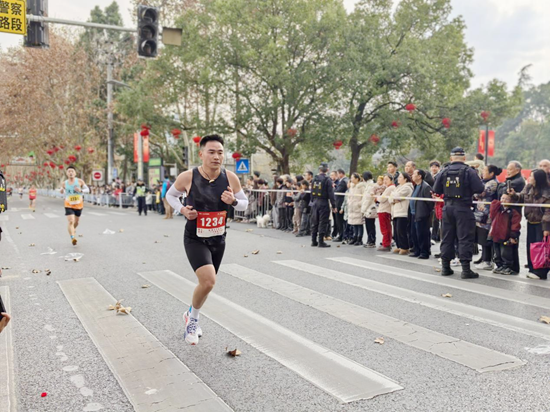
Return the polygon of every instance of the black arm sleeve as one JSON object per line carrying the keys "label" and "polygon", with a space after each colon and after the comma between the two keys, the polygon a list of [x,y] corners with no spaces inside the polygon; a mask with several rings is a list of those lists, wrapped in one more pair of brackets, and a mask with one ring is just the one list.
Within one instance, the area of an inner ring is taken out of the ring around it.
{"label": "black arm sleeve", "polygon": [[485,187],[479,176],[477,172],[470,168],[467,171],[470,183],[471,183],[471,189],[473,194],[477,194],[482,193],[485,189]]}
{"label": "black arm sleeve", "polygon": [[433,188],[433,192],[439,195],[441,195],[444,193],[443,182],[443,178],[442,178],[444,173],[443,172],[439,172],[437,176]]}
{"label": "black arm sleeve", "polygon": [[332,185],[330,181],[330,178],[327,178],[327,181],[324,183],[327,185],[327,189],[328,197],[330,201],[332,208],[334,208],[336,207],[336,203],[333,186]]}

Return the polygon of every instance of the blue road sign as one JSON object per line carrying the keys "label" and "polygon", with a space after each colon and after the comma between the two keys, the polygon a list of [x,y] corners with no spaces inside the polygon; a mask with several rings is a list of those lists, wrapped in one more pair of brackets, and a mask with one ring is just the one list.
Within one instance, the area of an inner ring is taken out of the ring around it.
{"label": "blue road sign", "polygon": [[237,161],[236,166],[236,173],[239,174],[249,174],[250,172],[249,159],[241,159]]}

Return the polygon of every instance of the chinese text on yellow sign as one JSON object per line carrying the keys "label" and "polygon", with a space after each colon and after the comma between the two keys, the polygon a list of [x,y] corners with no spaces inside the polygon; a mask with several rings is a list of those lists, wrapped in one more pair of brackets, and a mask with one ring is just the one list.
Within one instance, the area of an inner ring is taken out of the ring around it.
{"label": "chinese text on yellow sign", "polygon": [[27,30],[26,23],[26,0],[0,0],[0,32],[12,33],[15,34],[26,35]]}

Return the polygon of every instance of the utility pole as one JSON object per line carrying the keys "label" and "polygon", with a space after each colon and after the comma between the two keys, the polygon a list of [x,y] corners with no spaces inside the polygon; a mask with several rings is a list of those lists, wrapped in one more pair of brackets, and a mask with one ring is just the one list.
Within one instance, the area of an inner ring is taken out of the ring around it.
{"label": "utility pole", "polygon": [[108,171],[107,175],[108,183],[109,185],[112,181],[113,177],[114,157],[114,147],[113,136],[114,132],[113,127],[113,114],[112,110],[113,90],[113,68],[112,55],[109,55],[108,59],[107,70],[107,96],[108,118]]}

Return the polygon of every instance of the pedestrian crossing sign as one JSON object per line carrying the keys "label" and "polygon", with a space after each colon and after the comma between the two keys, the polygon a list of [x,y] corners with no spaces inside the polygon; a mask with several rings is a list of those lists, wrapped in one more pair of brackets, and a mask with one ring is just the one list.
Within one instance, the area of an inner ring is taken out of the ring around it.
{"label": "pedestrian crossing sign", "polygon": [[241,159],[237,161],[236,166],[236,173],[239,174],[250,174],[249,159]]}

